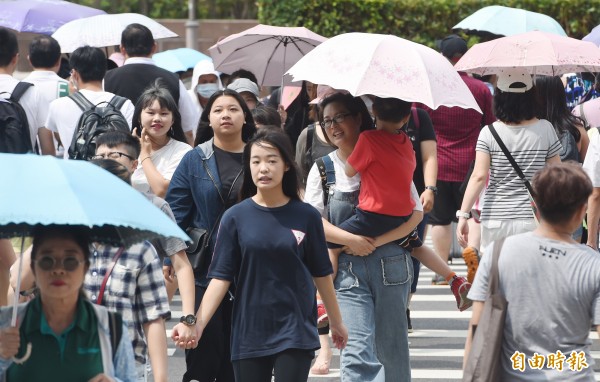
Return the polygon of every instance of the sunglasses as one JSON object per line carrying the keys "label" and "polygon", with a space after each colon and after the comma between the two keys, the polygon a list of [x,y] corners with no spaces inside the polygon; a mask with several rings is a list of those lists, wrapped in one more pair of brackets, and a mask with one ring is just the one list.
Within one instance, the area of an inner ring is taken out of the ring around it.
{"label": "sunglasses", "polygon": [[75,271],[83,261],[78,259],[75,257],[69,256],[57,261],[55,258],[49,256],[45,256],[36,260],[38,267],[45,271],[50,271],[56,268],[58,263],[60,263],[63,269],[69,272]]}

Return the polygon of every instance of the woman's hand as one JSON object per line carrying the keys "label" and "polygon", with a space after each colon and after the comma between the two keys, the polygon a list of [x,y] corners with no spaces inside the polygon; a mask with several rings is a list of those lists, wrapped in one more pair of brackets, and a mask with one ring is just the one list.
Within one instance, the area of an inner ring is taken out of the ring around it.
{"label": "woman's hand", "polygon": [[165,281],[171,283],[174,281],[175,277],[175,271],[173,266],[171,265],[163,265],[162,267],[163,275],[165,279]]}
{"label": "woman's hand", "polygon": [[332,336],[332,340],[334,345],[337,349],[344,349],[348,341],[348,332],[346,327],[342,322],[338,323],[334,323],[330,321],[330,328]]}
{"label": "woman's hand", "polygon": [[358,235],[351,235],[350,239],[346,244],[352,254],[356,256],[366,256],[372,253],[376,248],[374,244],[374,239],[369,237]]}
{"label": "woman's hand", "polygon": [[140,152],[140,158],[145,158],[151,156],[152,152],[152,140],[150,136],[147,132],[145,128],[142,128],[140,136],[141,151]]}
{"label": "woman's hand", "polygon": [[461,247],[466,248],[468,245],[468,238],[469,228],[467,219],[461,218],[459,218],[457,225],[456,234],[458,242],[461,246]]}
{"label": "woman's hand", "polygon": [[20,336],[18,327],[8,327],[0,330],[0,357],[6,359],[11,359],[18,353],[20,345]]}
{"label": "woman's hand", "polygon": [[434,203],[434,193],[433,191],[429,189],[425,189],[421,195],[420,194],[420,199],[423,206],[423,213],[428,213],[432,210]]}
{"label": "woman's hand", "polygon": [[201,332],[198,326],[199,325],[189,326],[182,323],[178,323],[173,329],[171,338],[175,342],[177,347],[184,349],[191,349],[196,348],[198,344],[198,340],[201,336]]}

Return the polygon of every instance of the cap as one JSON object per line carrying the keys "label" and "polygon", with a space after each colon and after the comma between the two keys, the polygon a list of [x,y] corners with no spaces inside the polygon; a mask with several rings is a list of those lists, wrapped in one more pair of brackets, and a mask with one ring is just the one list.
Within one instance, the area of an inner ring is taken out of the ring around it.
{"label": "cap", "polygon": [[496,87],[503,92],[516,93],[523,93],[533,88],[533,84],[532,77],[526,69],[513,67],[511,68],[502,69],[498,75]]}
{"label": "cap", "polygon": [[321,84],[317,86],[317,94],[316,98],[309,102],[309,104],[320,104],[323,100],[325,98],[335,93],[349,94],[347,93],[350,93],[346,90],[340,90],[332,88],[331,86]]}
{"label": "cap", "polygon": [[444,38],[439,44],[439,48],[442,54],[447,58],[452,59],[456,55],[462,55],[467,52],[468,48],[466,41],[458,35],[453,34]]}
{"label": "cap", "polygon": [[259,89],[257,84],[250,80],[245,78],[238,78],[226,87],[239,93],[244,92],[249,92],[253,94],[258,100],[259,96]]}

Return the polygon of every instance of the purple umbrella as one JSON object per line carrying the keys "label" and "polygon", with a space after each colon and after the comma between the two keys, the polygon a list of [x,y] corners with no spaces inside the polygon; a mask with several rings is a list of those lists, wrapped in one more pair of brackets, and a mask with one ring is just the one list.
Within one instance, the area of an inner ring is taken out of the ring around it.
{"label": "purple umbrella", "polygon": [[0,26],[6,27],[21,32],[27,32],[45,34],[51,34],[64,24],[70,21],[77,19],[106,13],[104,11],[66,1],[56,0],[10,0],[8,1],[0,1]]}
{"label": "purple umbrella", "polygon": [[598,46],[600,46],[600,25],[594,27],[590,33],[581,39],[584,41],[588,41],[593,43]]}

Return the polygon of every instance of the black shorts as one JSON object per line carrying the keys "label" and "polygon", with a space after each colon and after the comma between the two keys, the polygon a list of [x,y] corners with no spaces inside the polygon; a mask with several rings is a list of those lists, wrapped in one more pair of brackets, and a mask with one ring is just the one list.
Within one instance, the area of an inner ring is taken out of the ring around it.
{"label": "black shorts", "polygon": [[453,221],[457,221],[456,216],[456,211],[460,210],[464,194],[460,190],[462,182],[455,182],[439,181],[438,179],[437,184],[438,192],[435,198],[434,208],[429,212],[429,219],[428,223],[432,225],[450,225]]}

